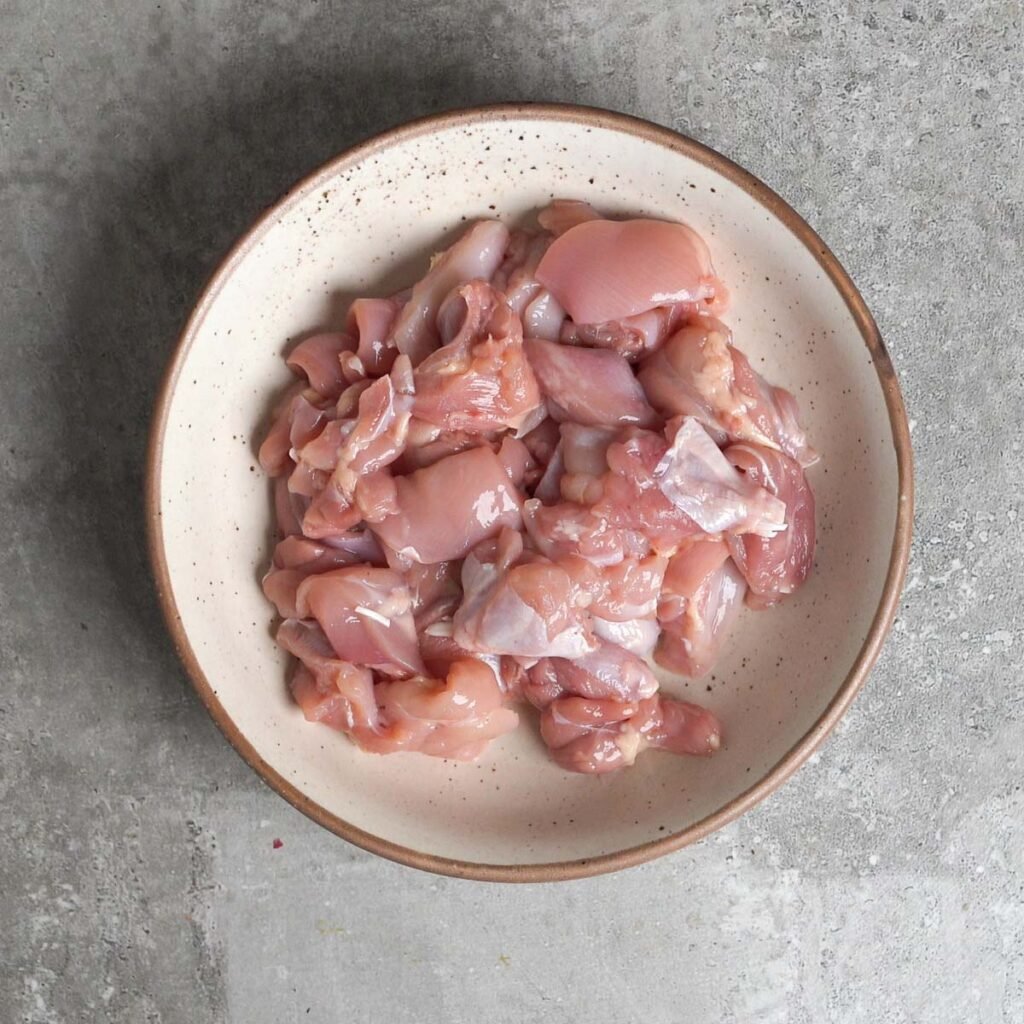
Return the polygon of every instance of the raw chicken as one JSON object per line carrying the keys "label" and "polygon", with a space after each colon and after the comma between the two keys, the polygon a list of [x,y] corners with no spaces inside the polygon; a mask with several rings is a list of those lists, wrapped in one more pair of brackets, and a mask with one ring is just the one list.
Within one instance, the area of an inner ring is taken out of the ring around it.
{"label": "raw chicken", "polygon": [[308,577],[299,585],[295,602],[299,617],[316,619],[338,657],[349,662],[367,666],[385,675],[398,677],[423,673],[412,609],[413,599],[401,576],[389,569],[356,566],[339,569]]}
{"label": "raw chicken", "polygon": [[522,500],[499,458],[487,447],[478,447],[445,458],[428,467],[396,479],[396,513],[372,525],[374,532],[390,547],[415,561],[430,563],[462,558],[480,541],[493,536],[505,527],[520,529],[522,522]]}
{"label": "raw chicken", "polygon": [[566,422],[556,426],[559,431],[558,442],[545,459],[546,465],[534,488],[534,496],[547,504],[553,504],[561,500],[591,505],[601,497],[601,481],[608,468],[606,455],[608,447],[619,433],[615,428],[586,426],[576,423]]}
{"label": "raw chicken", "polygon": [[496,454],[510,480],[514,486],[521,489],[526,485],[527,478],[534,476],[538,467],[525,443],[511,435],[506,435],[502,440]]}
{"label": "raw chicken", "polygon": [[677,754],[695,756],[709,756],[721,747],[722,730],[717,718],[708,710],[695,704],[658,695],[641,703],[640,711],[631,721],[645,746]]}
{"label": "raw chicken", "polygon": [[536,279],[536,268],[552,240],[552,236],[547,234],[532,235],[524,231],[516,231],[512,233],[505,259],[492,279],[492,285],[505,294],[513,311],[522,322],[524,334],[528,337],[557,340],[565,318],[565,312],[551,294]]}
{"label": "raw chicken", "polygon": [[671,305],[658,306],[651,310],[621,319],[592,324],[577,324],[568,320],[562,327],[559,338],[563,344],[582,345],[613,350],[633,363],[656,350],[684,319],[696,314],[696,303],[678,303]]}
{"label": "raw chicken", "polygon": [[377,728],[378,711],[373,688],[373,676],[371,670],[339,659],[323,632],[315,623],[286,619],[277,630],[277,641],[287,651],[299,659],[300,665],[292,680],[292,693],[307,719],[324,723],[345,731],[361,728]]}
{"label": "raw chicken", "polygon": [[572,577],[577,586],[589,596],[591,613],[605,619],[624,622],[641,618],[653,617],[656,612],[668,560],[655,554],[644,557],[626,556],[616,564],[600,567],[580,556],[568,556],[557,563]]}
{"label": "raw chicken", "polygon": [[456,643],[452,636],[452,624],[450,620],[441,620],[420,631],[420,652],[429,673],[434,676],[446,676],[451,664],[459,660],[476,659],[489,667],[502,688],[506,690],[504,676],[501,666],[501,656],[485,654],[480,652],[468,650]]}
{"label": "raw chicken", "polygon": [[543,558],[520,561],[523,551],[521,534],[505,528],[496,540],[479,546],[464,560],[462,573],[463,601],[453,618],[453,640],[468,649],[493,654],[532,657],[554,656],[576,658],[597,648],[597,642],[592,635],[585,610],[588,600],[565,570]]}
{"label": "raw chicken", "polygon": [[548,464],[560,440],[560,425],[554,420],[546,417],[521,438],[538,464],[544,468]]}
{"label": "raw chicken", "polygon": [[577,555],[599,566],[616,564],[629,556],[641,557],[649,552],[651,545],[646,536],[637,530],[621,527],[588,507],[568,502],[545,506],[537,499],[530,499],[523,505],[523,520],[528,535],[534,546],[550,559],[558,560],[568,556]]}
{"label": "raw chicken", "polygon": [[[357,487],[399,457],[404,449],[412,407],[412,375],[408,360],[398,357],[389,375],[376,381],[360,395],[357,415],[337,450],[336,461],[329,481],[314,499],[303,520],[303,531],[308,537],[323,538],[349,529],[361,521],[371,500],[368,493],[361,509],[357,502]],[[378,477],[369,487],[380,486],[381,481]],[[307,458],[305,449],[300,456]]]}
{"label": "raw chicken", "polygon": [[656,619],[648,618],[620,621],[603,619],[596,615],[592,616],[592,627],[595,635],[604,641],[618,645],[641,658],[648,659],[653,655],[660,633],[660,626]]}
{"label": "raw chicken", "polygon": [[[643,660],[615,645],[604,643],[594,650],[573,660],[562,658],[541,658],[529,672],[530,684],[550,694],[557,687],[560,693],[594,699],[609,699],[623,701],[638,701],[654,695],[658,689],[658,682],[650,668]],[[546,703],[539,703],[527,695],[536,706],[543,707]]]}
{"label": "raw chicken", "polygon": [[295,382],[285,393],[275,406],[271,415],[271,424],[259,449],[258,458],[261,466],[268,475],[275,477],[284,474],[291,465],[290,455],[291,443],[290,438],[292,414],[296,401],[307,388],[304,382]]}
{"label": "raw chicken", "polygon": [[599,426],[614,424],[653,425],[657,419],[627,361],[616,352],[572,347],[537,339],[528,339],[525,344],[530,363],[546,399],[550,413],[557,420],[571,420],[578,423]]}
{"label": "raw chicken", "polygon": [[602,774],[632,765],[641,750],[650,747],[688,755],[711,755],[721,746],[721,730],[717,719],[708,711],[696,705],[655,696],[636,702],[597,700],[571,696],[557,698],[547,705],[541,713],[541,734],[556,763],[570,771],[591,774]]}
{"label": "raw chicken", "polygon": [[405,449],[391,468],[394,474],[403,475],[431,466],[449,456],[476,447],[488,446],[492,447],[489,435],[476,432],[458,431],[447,431],[414,419],[410,423],[409,432]]}
{"label": "raw chicken", "polygon": [[346,321],[347,332],[357,339],[356,358],[364,376],[377,377],[390,371],[399,352],[396,343],[391,339],[390,334],[394,322],[404,303],[399,297],[386,298],[358,298],[351,304]]}
{"label": "raw chicken", "polygon": [[659,605],[658,616],[663,630],[654,656],[659,665],[689,677],[699,677],[710,671],[718,655],[722,642],[741,607],[746,590],[746,583],[729,556],[729,546],[722,540],[707,539],[693,542],[670,560]]}
{"label": "raw chicken", "polygon": [[298,535],[289,535],[279,542],[275,548],[272,567],[263,578],[262,585],[265,594],[277,608],[279,614],[284,618],[296,617],[298,613],[296,602],[298,586],[309,576],[352,565],[384,565],[384,555],[374,535],[368,531],[353,530],[324,541],[315,541]]}
{"label": "raw chicken", "polygon": [[662,306],[682,302],[702,304],[716,310],[724,303],[724,287],[715,275],[707,246],[696,232],[683,224],[643,219],[625,221],[590,219],[571,227],[552,242],[536,270],[537,281],[549,289],[576,324],[591,324],[619,320]]}
{"label": "raw chicken", "polygon": [[279,533],[282,537],[295,536],[301,536],[302,530],[301,523],[309,502],[304,496],[295,494],[289,490],[288,478],[284,476],[278,476],[274,481],[273,487],[274,495],[275,522]]}
{"label": "raw chicken", "polygon": [[609,447],[620,434],[614,427],[602,426],[586,426],[576,422],[565,422],[559,426],[559,435],[565,472],[574,475],[583,475],[599,478],[608,470],[607,452]]}
{"label": "raw chicken", "polygon": [[577,200],[556,199],[538,214],[538,221],[542,228],[559,237],[571,228],[588,221],[601,219],[600,214],[588,203]]}
{"label": "raw chicken", "polygon": [[340,356],[344,353],[355,351],[356,343],[350,335],[341,332],[317,333],[293,347],[287,359],[287,365],[307,378],[310,387],[322,397],[337,400],[347,383],[342,371]]}
{"label": "raw chicken", "polygon": [[317,541],[299,536],[287,536],[275,546],[273,561],[276,567],[290,569],[300,569],[307,574],[318,573],[352,564],[367,563],[383,565],[384,556],[374,535],[370,531],[354,530],[323,541]]}
{"label": "raw chicken", "polygon": [[659,489],[674,505],[685,513],[706,533],[752,533],[762,537],[772,537],[786,529],[785,503],[757,484],[752,477],[742,475],[731,465],[698,421],[693,418],[684,418],[681,422],[670,426],[675,431],[671,444],[655,468],[653,476]]}
{"label": "raw chicken", "polygon": [[289,687],[307,719],[350,734],[362,749],[379,754],[407,750],[458,760],[471,760],[478,756],[492,739],[514,729],[519,719],[515,712],[502,706],[505,697],[492,669],[474,658],[456,659],[446,669],[445,676],[439,679],[422,676],[374,682],[371,670],[336,659],[326,638],[316,625],[286,619],[278,633],[278,642],[300,660]]}
{"label": "raw chicken", "polygon": [[731,344],[731,333],[725,325],[712,317],[700,317],[678,331],[657,351],[642,362],[637,375],[651,404],[665,416],[687,416],[696,418],[719,444],[734,441],[749,441],[781,449],[805,467],[818,460],[799,422],[796,401],[788,391],[770,385],[753,370],[746,356]]}
{"label": "raw chicken", "polygon": [[388,339],[388,344],[393,344],[399,353],[408,355],[415,367],[437,347],[440,340],[436,323],[437,315],[443,301],[455,287],[476,279],[488,281],[501,264],[509,238],[508,229],[498,221],[485,220],[477,223],[448,250],[434,257],[429,272],[413,286],[411,295],[399,314]]}
{"label": "raw chicken", "polygon": [[413,561],[403,574],[411,595],[414,620],[417,630],[421,633],[433,624],[450,618],[462,600],[461,565],[456,561],[443,561],[426,565]]}
{"label": "raw chicken", "polygon": [[627,767],[646,749],[707,756],[721,745],[721,727],[712,712],[662,695],[650,662],[689,677],[709,672],[742,605],[765,609],[800,587],[812,566],[815,540],[813,495],[803,469],[815,459],[790,394],[763,381],[714,315],[728,299],[702,240],[687,226],[651,220],[607,221],[585,202],[557,199],[538,216],[543,231],[513,230],[492,219],[471,225],[412,288],[389,297],[353,300],[341,331],[315,333],[293,348],[287,363],[300,377],[277,403],[258,457],[273,481],[278,541],[262,587],[282,618],[277,643],[298,660],[288,685],[305,718],[346,734],[363,750],[375,753],[415,752],[456,760],[477,759],[491,741],[517,727],[516,700],[534,705],[551,759],[564,770],[597,775]]}
{"label": "raw chicken", "polygon": [[382,725],[375,731],[357,732],[354,737],[363,750],[379,753],[413,750],[432,756],[458,760],[475,760],[493,739],[513,730],[518,723],[518,714],[503,706],[504,696],[491,669],[474,658],[453,661],[444,679],[419,677],[378,683],[375,689]]}
{"label": "raw chicken", "polygon": [[567,501],[592,506],[603,494],[603,478],[608,469],[607,450],[618,434],[616,430],[605,427],[584,426],[576,423],[562,423],[558,459],[549,463],[543,480],[534,493],[543,500],[557,500],[558,496]]}
{"label": "raw chicken", "polygon": [[593,506],[595,514],[608,523],[643,536],[658,554],[671,555],[685,539],[702,532],[702,528],[673,498],[673,490],[665,487],[666,477],[661,467],[670,446],[663,436],[649,431],[633,431],[608,447],[606,455],[610,470],[602,479],[602,498]]}
{"label": "raw chicken", "polygon": [[273,603],[279,615],[284,618],[294,617],[298,615],[296,600],[298,586],[306,579],[307,574],[297,569],[285,569],[272,567],[264,576],[261,582],[262,589],[267,599]]}
{"label": "raw chicken", "polygon": [[596,700],[570,696],[554,699],[541,712],[540,733],[556,764],[569,771],[590,774],[602,774],[633,765],[640,747],[640,737],[628,722],[639,710],[638,704],[612,700]]}
{"label": "raw chicken", "polygon": [[728,544],[734,560],[748,582],[747,604],[761,609],[772,605],[801,586],[811,571],[815,546],[815,506],[813,493],[799,464],[779,451],[750,443],[732,445],[725,452],[726,458],[752,481],[767,490],[786,504],[786,530],[769,538],[748,534],[729,537]]}
{"label": "raw chicken", "polygon": [[488,433],[506,429],[518,430],[541,404],[540,392],[524,351],[521,323],[502,294],[485,282],[473,281],[456,289],[445,299],[438,316],[445,344],[423,360],[414,373],[416,395],[412,412],[417,419],[449,431]]}
{"label": "raw chicken", "polygon": [[[317,676],[301,662],[295,665],[289,687],[292,695],[307,721],[324,724],[340,731],[351,731],[353,717],[350,703],[328,675]],[[372,673],[367,669],[360,669],[355,666],[349,666],[361,679],[369,682],[372,700]]]}

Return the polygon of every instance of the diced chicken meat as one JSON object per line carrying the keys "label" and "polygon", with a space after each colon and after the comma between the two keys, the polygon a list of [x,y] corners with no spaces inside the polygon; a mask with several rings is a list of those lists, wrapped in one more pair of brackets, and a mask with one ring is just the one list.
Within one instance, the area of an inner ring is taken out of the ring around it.
{"label": "diced chicken meat", "polygon": [[772,386],[753,370],[747,357],[732,344],[732,333],[723,323],[711,317],[700,317],[683,327],[639,365],[638,378],[652,406],[667,417],[683,416],[696,418],[718,443],[749,441],[779,449],[806,467],[818,459],[799,421],[796,401],[788,391]]}
{"label": "diced chicken meat", "polygon": [[812,572],[815,543],[815,501],[805,469],[816,460],[792,395],[757,374],[720,319],[729,299],[702,238],[687,225],[649,219],[608,219],[581,200],[558,199],[538,214],[540,230],[510,229],[496,219],[476,222],[434,259],[414,286],[397,294],[356,298],[337,330],[318,330],[294,345],[285,361],[297,378],[276,403],[258,460],[272,478],[277,542],[262,587],[281,618],[276,641],[296,660],[287,685],[304,718],[345,734],[369,754],[415,753],[471,761],[518,724],[515,702],[532,704],[553,763],[563,770],[598,775],[630,766],[645,749],[702,757],[721,747],[723,730],[713,712],[664,694],[651,664],[686,678],[710,672],[744,604],[762,610],[793,594]]}
{"label": "diced chicken meat", "polygon": [[747,604],[760,609],[774,604],[800,587],[811,572],[815,548],[815,509],[814,496],[803,470],[797,462],[780,451],[750,443],[741,443],[726,449],[725,457],[750,480],[770,492],[786,505],[786,529],[770,537],[748,534],[729,536],[728,543],[733,558],[748,583]]}
{"label": "diced chicken meat", "polygon": [[576,324],[593,324],[630,317],[670,303],[700,303],[708,309],[719,309],[723,304],[726,290],[715,274],[707,246],[695,231],[683,224],[654,220],[612,220],[597,218],[578,223],[555,238],[537,267],[537,279],[548,288]]}

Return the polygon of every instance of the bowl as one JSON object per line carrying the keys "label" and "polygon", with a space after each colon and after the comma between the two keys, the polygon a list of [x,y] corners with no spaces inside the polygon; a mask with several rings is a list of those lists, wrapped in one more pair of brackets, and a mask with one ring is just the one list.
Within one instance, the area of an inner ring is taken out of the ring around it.
{"label": "bowl", "polygon": [[[907,563],[912,517],[911,449],[907,419],[894,370],[872,317],[849,277],[818,236],[781,198],[748,173],[702,144],[645,121],[597,109],[555,105],[503,105],[441,114],[396,128],[346,151],[301,182],[257,221],[219,265],[188,321],[160,389],[148,452],[147,511],[151,558],[160,600],[177,649],[201,699],[229,741],[269,786],[321,825],[362,848],[418,868],[476,879],[529,881],[567,879],[635,865],[705,837],[771,793],[805,761],[840,718],[864,682],[892,623]],[[336,324],[351,297],[392,292],[422,272],[427,257],[468,219],[491,216],[517,222],[553,197],[582,198],[610,215],[637,214],[684,221],[702,233],[734,298],[727,320],[755,366],[796,393],[821,463],[810,472],[818,503],[819,544],[815,570],[805,588],[771,614],[745,612],[711,678],[667,683],[668,690],[708,705],[725,723],[725,747],[709,760],[647,753],[629,770],[599,778],[568,774],[550,762],[529,722],[497,742],[479,763],[454,764],[410,753],[383,757],[362,753],[345,737],[305,722],[284,686],[286,658],[272,640],[273,612],[258,586],[271,552],[271,487],[254,454],[270,407],[289,377],[282,358],[291,338]]]}

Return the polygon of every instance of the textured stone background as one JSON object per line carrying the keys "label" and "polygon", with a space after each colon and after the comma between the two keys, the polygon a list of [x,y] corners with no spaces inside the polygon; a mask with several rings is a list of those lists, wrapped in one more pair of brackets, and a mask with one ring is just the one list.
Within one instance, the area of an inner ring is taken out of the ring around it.
{"label": "textured stone background", "polygon": [[[1021,510],[1024,385],[1021,3],[1004,0],[914,3],[565,0],[390,2],[207,0],[0,0],[0,1020],[268,1024],[287,1021],[502,1022],[1016,1022],[1024,1021],[1024,849]],[[893,351],[914,423],[920,503],[911,573],[897,628],[865,693],[817,758],[769,802],[697,848],[620,875],[553,887],[496,887],[438,879],[374,859],[322,832],[262,786],[214,729],[173,657],[147,580],[140,502],[144,436],[158,376],[197,289],[231,240],[299,175],[359,138],[414,115],[487,100],[552,98],[609,106],[672,125],[720,149],[779,189],[828,240],[862,289]]]}

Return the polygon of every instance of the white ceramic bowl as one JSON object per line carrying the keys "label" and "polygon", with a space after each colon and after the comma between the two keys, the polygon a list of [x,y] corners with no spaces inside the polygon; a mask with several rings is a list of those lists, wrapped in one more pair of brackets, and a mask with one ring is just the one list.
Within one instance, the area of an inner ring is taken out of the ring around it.
{"label": "white ceramic bowl", "polygon": [[[148,466],[148,513],[153,567],[170,630],[201,698],[231,743],[274,789],[321,824],[366,849],[421,868],[483,879],[532,880],[576,877],[633,865],[703,837],[770,793],[804,761],[839,718],[863,682],[894,616],[906,564],[911,528],[911,452],[906,418],[895,375],[871,316],[847,275],[814,232],[768,187],[711,150],[660,127],[618,114],[580,107],[511,105],[444,114],[392,130],[339,156],[298,185],[247,232],[219,267],[190,318],[167,372],[155,415]],[[550,762],[528,721],[475,765],[455,765],[417,755],[372,756],[359,751],[343,736],[305,722],[284,687],[285,657],[272,642],[272,612],[258,585],[270,553],[270,487],[254,456],[271,401],[290,377],[280,356],[295,334],[334,325],[350,297],[391,292],[423,271],[426,256],[470,218],[496,216],[514,223],[553,197],[583,198],[610,214],[641,214],[689,222],[709,241],[717,270],[733,292],[729,320],[739,345],[768,376],[798,394],[811,438],[824,460],[810,472],[819,505],[817,570],[795,598],[767,615],[745,612],[712,679],[668,686],[711,707],[725,724],[725,748],[707,761],[648,753],[631,769],[603,778],[570,775]]]}

